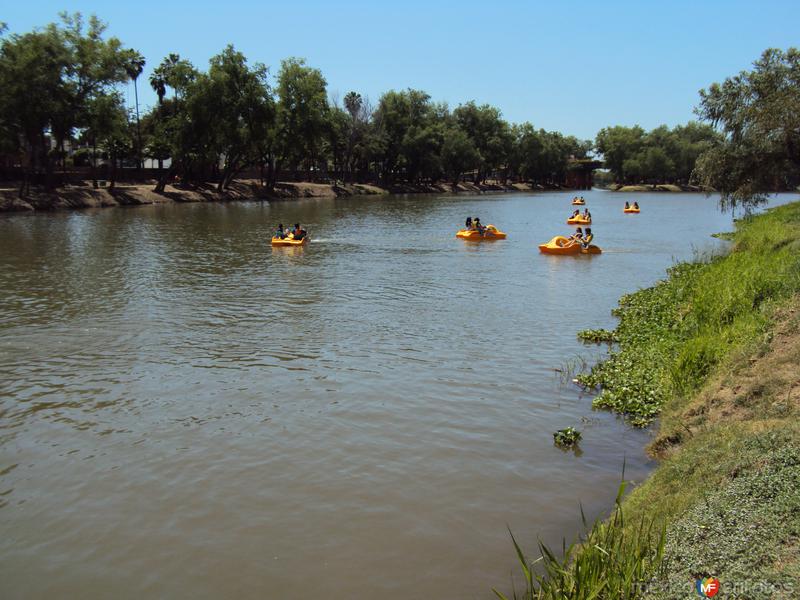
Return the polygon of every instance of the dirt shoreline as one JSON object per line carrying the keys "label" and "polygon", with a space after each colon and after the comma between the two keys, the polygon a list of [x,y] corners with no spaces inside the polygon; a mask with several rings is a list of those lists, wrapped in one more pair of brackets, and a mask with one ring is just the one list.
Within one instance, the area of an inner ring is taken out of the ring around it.
{"label": "dirt shoreline", "polygon": [[506,185],[498,183],[460,183],[455,188],[450,184],[403,184],[387,187],[381,187],[369,184],[279,183],[270,191],[261,186],[257,180],[238,180],[225,192],[219,193],[214,184],[183,186],[168,185],[164,193],[153,192],[154,183],[142,184],[132,184],[118,183],[114,189],[103,187],[95,189],[88,183],[80,186],[70,185],[51,192],[35,189],[24,199],[19,199],[17,187],[0,187],[0,212],[45,211],[144,205],[178,202],[278,201],[305,198],[332,198],[348,196],[375,196],[389,194],[441,194],[460,193],[527,192],[547,189],[543,187],[524,183]]}

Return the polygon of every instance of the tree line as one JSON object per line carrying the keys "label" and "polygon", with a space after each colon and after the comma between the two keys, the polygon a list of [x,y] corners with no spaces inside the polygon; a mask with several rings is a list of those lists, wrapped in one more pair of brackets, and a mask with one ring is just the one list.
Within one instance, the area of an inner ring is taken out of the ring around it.
{"label": "tree line", "polygon": [[[202,70],[176,54],[167,55],[152,72],[147,83],[156,93],[158,103],[142,115],[138,100],[139,80],[146,64],[143,56],[114,37],[105,38],[106,25],[97,18],[63,13],[60,21],[24,34],[10,34],[0,22],[0,158],[13,157],[24,166],[20,194],[26,193],[32,173],[42,174],[49,187],[56,168],[85,161],[95,172],[99,154],[106,158],[112,180],[123,161],[141,166],[144,159],[159,161],[158,191],[177,175],[185,182],[214,182],[224,191],[241,171],[257,169],[265,186],[274,186],[279,173],[296,173],[310,180],[332,176],[349,181],[376,181],[385,184],[448,181],[455,183],[467,175],[479,184],[489,178],[545,184],[562,184],[573,160],[600,153],[612,179],[620,183],[699,183],[722,190],[724,200],[745,201],[765,191],[796,185],[800,156],[800,61],[797,50],[767,50],[753,68],[702,91],[697,113],[704,122],[644,131],[641,127],[606,127],[591,141],[506,121],[497,107],[468,102],[452,109],[420,90],[389,90],[374,103],[354,90],[340,100],[330,98],[323,73],[295,57],[283,60],[274,78],[263,63],[251,63],[231,45],[224,49]],[[132,80],[136,105],[127,107],[119,87]]]}
{"label": "tree line", "polygon": [[[274,185],[278,171],[302,173],[311,181],[332,172],[348,181],[413,182],[459,181],[467,172],[478,184],[492,177],[546,184],[562,182],[570,159],[587,157],[593,143],[534,127],[530,123],[510,124],[496,107],[468,102],[452,110],[444,103],[434,102],[424,90],[386,91],[375,105],[356,91],[348,92],[340,102],[330,99],[324,74],[297,58],[284,59],[273,81],[265,64],[249,64],[245,56],[230,45],[210,60],[206,71],[171,53],[153,70],[148,82],[159,98],[155,107],[140,116],[137,87],[146,62],[138,51],[125,47],[116,37],[104,38],[105,24],[93,16],[86,23],[79,14],[61,14],[61,21],[31,32],[3,37],[0,53],[0,151],[23,157],[26,188],[30,172],[44,172],[48,181],[54,170],[68,161],[67,145],[80,147],[78,154],[70,153],[69,161],[89,156],[88,165],[95,166],[99,152],[108,158],[112,181],[118,164],[153,159],[161,166],[170,158],[170,166],[161,170],[157,191],[176,175],[186,182],[216,181],[220,190],[226,189],[236,175],[246,169],[258,169],[266,186]],[[137,100],[133,108],[126,106],[119,87],[132,80]]]}
{"label": "tree line", "polygon": [[600,130],[596,137],[596,150],[603,154],[606,166],[616,183],[634,184],[645,183],[667,183],[686,184],[690,183],[697,159],[705,152],[720,143],[722,136],[709,124],[690,122],[686,125],[678,126],[671,129],[664,125],[647,132],[639,126],[628,127],[622,126],[607,127]]}

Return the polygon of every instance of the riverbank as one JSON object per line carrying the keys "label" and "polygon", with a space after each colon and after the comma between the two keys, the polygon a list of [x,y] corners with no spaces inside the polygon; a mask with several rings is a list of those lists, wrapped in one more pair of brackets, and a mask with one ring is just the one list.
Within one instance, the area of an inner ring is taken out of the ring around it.
{"label": "riverbank", "polygon": [[[635,426],[645,426],[660,416],[657,434],[648,451],[661,462],[651,476],[622,502],[611,521],[595,527],[583,544],[568,550],[565,573],[549,569],[551,576],[538,584],[544,591],[559,589],[561,594],[541,597],[584,598],[576,590],[604,586],[622,597],[674,599],[693,597],[697,580],[718,578],[724,597],[761,598],[794,598],[800,591],[800,448],[800,373],[796,367],[800,359],[800,203],[793,203],[738,222],[730,253],[698,263],[676,265],[659,284],[623,297],[615,313],[621,320],[615,332],[593,332],[591,337],[619,341],[607,360],[577,379],[583,386],[600,391],[593,405],[619,412]],[[530,585],[528,598],[539,598]],[[586,564],[598,567],[587,576]]]}
{"label": "riverbank", "polygon": [[107,187],[93,188],[90,181],[81,186],[69,185],[50,192],[35,188],[25,199],[19,199],[16,187],[0,188],[0,212],[23,211],[60,210],[143,205],[176,202],[188,203],[195,202],[272,201],[306,198],[331,198],[349,196],[373,196],[385,194],[434,194],[457,193],[528,192],[544,188],[525,183],[503,184],[495,182],[480,184],[463,182],[455,186],[448,183],[426,184],[400,184],[384,187],[368,184],[293,182],[279,182],[271,191],[261,186],[258,180],[236,180],[226,192],[218,192],[214,184],[185,186],[169,184],[163,193],[153,192],[154,183],[132,185],[119,183],[112,189]]}
{"label": "riverbank", "polygon": [[716,191],[710,188],[700,186],[688,185],[665,184],[641,185],[632,185],[612,184],[607,187],[608,191],[627,192],[665,192],[680,193],[691,192],[696,193],[700,192],[705,193],[710,193]]}

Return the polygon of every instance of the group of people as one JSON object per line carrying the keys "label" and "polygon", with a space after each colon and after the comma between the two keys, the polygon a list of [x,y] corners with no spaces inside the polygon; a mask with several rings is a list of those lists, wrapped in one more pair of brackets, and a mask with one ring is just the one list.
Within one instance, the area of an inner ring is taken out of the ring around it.
{"label": "group of people", "polygon": [[[584,220],[588,220],[591,219],[591,214],[588,209],[589,208],[585,208],[582,216]],[[571,216],[570,219],[573,219],[581,216],[581,212],[580,209],[576,209]]]}
{"label": "group of people", "polygon": [[[640,209],[639,208],[638,202],[634,201],[633,204],[632,208],[636,209]],[[624,208],[626,209],[630,209],[631,207],[628,201],[626,201],[625,204]]]}
{"label": "group of people", "polygon": [[287,239],[301,240],[306,237],[307,233],[305,229],[302,229],[299,223],[295,224],[293,230],[284,229],[283,223],[279,224],[275,233],[274,237],[281,239]]}
{"label": "group of people", "polygon": [[481,235],[486,231],[486,227],[482,225],[478,217],[467,217],[465,224],[465,229],[473,231],[478,231]]}
{"label": "group of people", "polygon": [[593,234],[590,227],[586,228],[585,233],[581,227],[577,227],[576,232],[567,239],[574,243],[580,243],[583,248],[588,248],[594,238]]}

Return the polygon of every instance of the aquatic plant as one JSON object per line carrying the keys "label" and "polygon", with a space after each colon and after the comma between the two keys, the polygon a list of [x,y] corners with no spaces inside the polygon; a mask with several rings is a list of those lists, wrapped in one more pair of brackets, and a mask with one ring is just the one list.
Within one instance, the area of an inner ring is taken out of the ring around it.
{"label": "aquatic plant", "polygon": [[580,331],[577,335],[578,339],[588,343],[612,343],[618,341],[616,332],[612,330],[600,329],[587,329]]}
{"label": "aquatic plant", "polygon": [[568,428],[560,429],[553,434],[554,438],[554,443],[558,446],[568,448],[575,446],[580,440],[582,436],[580,431],[577,430],[572,427],[566,427]]}

